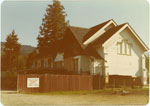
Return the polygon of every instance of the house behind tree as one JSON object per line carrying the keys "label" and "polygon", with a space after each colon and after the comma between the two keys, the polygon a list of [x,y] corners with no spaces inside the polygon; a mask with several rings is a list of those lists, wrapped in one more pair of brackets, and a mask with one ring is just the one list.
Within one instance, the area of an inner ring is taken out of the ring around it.
{"label": "house behind tree", "polygon": [[142,84],[147,84],[147,70],[145,66],[145,59],[144,52],[149,50],[148,49],[147,47],[128,23],[120,24],[122,25],[117,25],[115,21],[113,20],[108,20],[108,21],[90,28],[85,28],[69,26],[66,30],[64,36],[64,40],[63,44],[64,52],[60,53],[57,53],[57,54],[53,63],[52,61],[52,57],[50,56],[44,56],[40,58],[35,59],[34,64],[33,62],[32,68],[37,69],[42,68],[53,69],[51,68],[58,69],[64,69],[67,71],[76,72],[74,73],[79,73],[98,74],[105,77],[107,79],[111,75],[120,75],[136,77],[141,77],[142,81]]}

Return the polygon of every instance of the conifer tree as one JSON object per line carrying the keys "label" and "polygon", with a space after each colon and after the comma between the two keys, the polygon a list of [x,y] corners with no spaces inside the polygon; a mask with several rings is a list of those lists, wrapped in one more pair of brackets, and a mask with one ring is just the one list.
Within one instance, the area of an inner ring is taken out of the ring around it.
{"label": "conifer tree", "polygon": [[43,19],[42,20],[42,25],[40,27],[40,33],[37,38],[38,42],[38,45],[39,53],[43,55],[50,54],[54,57],[61,47],[60,46],[61,44],[60,43],[63,38],[63,35],[67,25],[66,23],[67,23],[65,18],[66,16],[66,12],[63,10],[65,10],[63,5],[61,5],[60,1],[56,0],[53,0],[53,4],[52,5],[48,5],[48,8],[46,10],[46,14],[45,14]]}
{"label": "conifer tree", "polygon": [[7,63],[8,69],[9,71],[16,66],[16,64],[17,58],[20,52],[20,47],[22,46],[18,43],[18,39],[17,35],[16,35],[14,30],[13,29],[12,33],[7,36],[5,44],[4,43],[5,48],[4,49],[6,61],[5,62]]}

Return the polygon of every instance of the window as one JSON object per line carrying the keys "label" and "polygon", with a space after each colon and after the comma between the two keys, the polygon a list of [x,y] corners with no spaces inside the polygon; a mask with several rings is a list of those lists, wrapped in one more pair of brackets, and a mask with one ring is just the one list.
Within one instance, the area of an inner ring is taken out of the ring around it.
{"label": "window", "polygon": [[42,67],[41,66],[41,63],[39,59],[38,61],[38,68]]}
{"label": "window", "polygon": [[128,42],[128,40],[122,40],[121,42],[117,42],[117,53],[121,55],[131,55],[131,45],[132,47],[131,43]]}
{"label": "window", "polygon": [[42,58],[41,62],[41,66],[43,69],[44,65],[44,60]]}
{"label": "window", "polygon": [[119,42],[117,44],[118,48],[117,46],[117,52],[118,54],[122,54],[122,44],[123,43]]}
{"label": "window", "polygon": [[54,63],[54,68],[59,69],[63,69],[64,65],[64,62],[62,61],[58,61]]}
{"label": "window", "polygon": [[48,67],[48,59],[44,59],[44,67]]}
{"label": "window", "polygon": [[52,63],[51,58],[48,58],[48,67],[52,68]]}

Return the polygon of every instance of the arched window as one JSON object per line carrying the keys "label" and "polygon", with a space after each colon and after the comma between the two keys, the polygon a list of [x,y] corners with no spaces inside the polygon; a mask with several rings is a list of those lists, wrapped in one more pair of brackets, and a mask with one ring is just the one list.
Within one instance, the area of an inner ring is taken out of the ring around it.
{"label": "arched window", "polygon": [[122,54],[122,42],[118,42],[117,45],[117,52],[118,54]]}
{"label": "arched window", "polygon": [[131,48],[132,44],[127,41],[129,40],[122,40],[121,42],[117,42],[117,53],[121,55],[131,55]]}

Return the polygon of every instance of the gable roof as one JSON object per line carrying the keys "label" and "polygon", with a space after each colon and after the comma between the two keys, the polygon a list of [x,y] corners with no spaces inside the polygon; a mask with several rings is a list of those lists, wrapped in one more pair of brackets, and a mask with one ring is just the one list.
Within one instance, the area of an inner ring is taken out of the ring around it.
{"label": "gable roof", "polygon": [[69,28],[73,34],[77,41],[80,45],[82,49],[86,52],[87,55],[96,57],[97,58],[104,59],[100,56],[99,55],[95,49],[90,46],[89,47],[85,49],[85,45],[82,43],[83,39],[83,38],[89,30],[88,28],[79,27],[69,26]]}
{"label": "gable roof", "polygon": [[91,42],[92,45],[95,45],[102,44],[106,41],[118,31],[126,24],[121,24],[121,25],[113,27],[108,30],[95,40],[96,41]]}
{"label": "gable roof", "polygon": [[126,23],[127,26],[135,36],[136,38],[142,45],[145,49],[146,50],[147,50],[148,52],[149,48],[138,35],[134,30],[129,24],[130,23]]}
{"label": "gable roof", "polygon": [[111,21],[112,20],[109,20],[107,21],[97,25],[90,28],[88,32],[84,37],[82,42],[86,41],[88,39],[95,33],[100,29],[106,25],[107,23]]}
{"label": "gable roof", "polygon": [[83,38],[85,35],[89,30],[88,28],[78,27],[72,26],[67,27],[70,29],[77,41],[80,45],[83,50],[84,48],[84,46],[82,42],[83,40]]}
{"label": "gable roof", "polygon": [[75,37],[82,47],[84,46],[82,42],[85,35],[89,30],[88,28],[78,27],[73,26],[69,26],[70,30],[71,30]]}
{"label": "gable roof", "polygon": [[105,59],[101,57],[98,53],[95,48],[90,45],[89,46],[85,48],[86,54],[90,56],[92,56],[103,60]]}
{"label": "gable roof", "polygon": [[125,24],[121,24],[121,25],[110,28],[109,30],[104,33],[98,38],[89,45],[91,45],[95,46],[96,45],[102,45],[103,44],[116,33],[119,32],[123,31],[124,29],[128,27],[130,31],[131,31],[134,36],[140,43],[144,48],[144,50],[149,50],[149,49],[146,45],[137,34],[133,29],[128,23],[123,23]]}
{"label": "gable roof", "polygon": [[[117,25],[113,20],[109,20],[103,23],[90,28],[89,30],[88,28],[76,27],[70,26],[69,28],[73,34],[77,41],[80,45],[82,49],[86,52],[87,55],[92,56],[99,58],[101,58],[102,60],[102,58],[98,53],[94,47],[94,46],[98,45],[102,45],[103,44],[111,38],[112,36],[120,31],[124,30],[126,27],[130,27],[129,28],[133,34],[134,34],[137,39],[143,46],[147,51],[147,48],[145,44],[128,24],[129,23],[126,23],[116,26]],[[92,36],[102,28],[104,28],[106,26],[111,24],[112,22],[115,26],[109,29],[105,32],[99,36],[98,36],[94,39],[92,39],[89,43],[84,45],[84,43],[83,42],[88,40],[91,39]]]}

